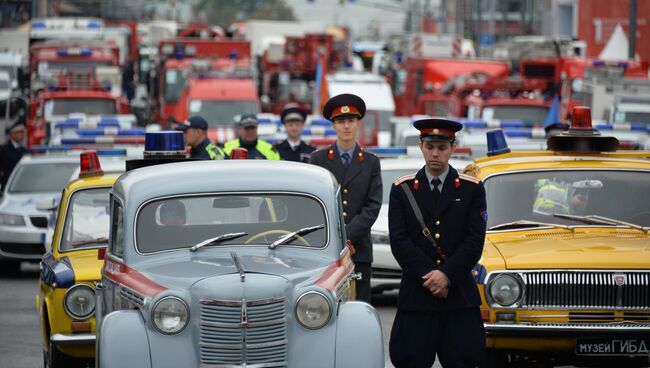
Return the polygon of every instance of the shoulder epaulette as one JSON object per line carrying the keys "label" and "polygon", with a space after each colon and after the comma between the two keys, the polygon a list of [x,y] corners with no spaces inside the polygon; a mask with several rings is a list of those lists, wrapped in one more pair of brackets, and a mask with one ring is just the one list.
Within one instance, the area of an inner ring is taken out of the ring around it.
{"label": "shoulder epaulette", "polygon": [[481,181],[477,178],[469,175],[463,174],[458,174],[458,177],[463,180],[471,182],[477,184]]}
{"label": "shoulder epaulette", "polygon": [[365,149],[361,149],[361,151],[365,154],[367,154],[372,155],[376,157],[376,154]]}
{"label": "shoulder epaulette", "polygon": [[416,173],[411,174],[405,175],[404,175],[398,178],[394,181],[394,185],[400,185],[406,181],[415,179],[416,175]]}

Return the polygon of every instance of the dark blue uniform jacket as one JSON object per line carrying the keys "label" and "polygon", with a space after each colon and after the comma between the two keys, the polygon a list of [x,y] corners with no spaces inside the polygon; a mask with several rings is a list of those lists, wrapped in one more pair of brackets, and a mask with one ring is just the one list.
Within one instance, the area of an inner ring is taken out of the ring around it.
{"label": "dark blue uniform jacket", "polygon": [[286,139],[281,142],[274,145],[275,149],[279,153],[282,160],[298,162],[303,162],[308,163],[310,160],[311,154],[316,148],[302,141],[295,151],[291,147],[291,146]]}
{"label": "dark blue uniform jacket", "polygon": [[[481,257],[484,243],[487,217],[485,191],[483,183],[472,177],[458,174],[451,165],[435,209],[433,205],[434,198],[423,167],[416,175],[402,177],[395,182],[391,189],[389,207],[389,233],[392,252],[403,271],[397,306],[403,310],[420,311],[439,311],[479,306],[481,301],[471,270]],[[423,234],[421,225],[417,220],[404,192],[403,188],[399,185],[399,181],[408,183],[420,208],[427,226],[449,259],[438,266],[437,255],[431,244]],[[434,269],[439,269],[448,277],[450,284],[447,298],[438,298],[423,286],[422,276]]]}

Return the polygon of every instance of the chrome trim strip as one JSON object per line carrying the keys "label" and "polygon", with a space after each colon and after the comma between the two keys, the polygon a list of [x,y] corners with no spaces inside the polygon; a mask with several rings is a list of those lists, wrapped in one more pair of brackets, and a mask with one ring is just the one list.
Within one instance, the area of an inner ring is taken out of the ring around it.
{"label": "chrome trim strip", "polygon": [[230,364],[200,364],[199,368],[265,368],[280,367],[284,367],[288,366],[288,362],[285,361],[281,362],[268,363],[252,364],[234,365]]}
{"label": "chrome trim strip", "polygon": [[75,345],[94,344],[96,340],[95,334],[79,334],[71,335],[57,334],[53,334],[50,338],[51,341],[57,345]]}
{"label": "chrome trim strip", "polygon": [[[270,297],[272,298],[267,298],[250,300],[246,300],[246,304],[249,306],[253,306],[269,304],[273,304],[284,301],[286,297]],[[235,306],[242,306],[242,300],[218,300],[200,300],[199,302],[204,305],[212,305]]]}
{"label": "chrome trim strip", "polygon": [[486,323],[484,326],[487,332],[530,331],[543,332],[562,331],[593,332],[646,332],[650,331],[650,324],[615,323],[601,324],[577,324],[565,323],[567,324],[553,323],[523,324],[506,324]]}
{"label": "chrome trim strip", "polygon": [[[292,248],[297,248],[315,250],[322,250],[327,248],[330,244],[331,237],[330,236],[331,227],[328,212],[328,208],[325,204],[322,199],[310,193],[291,191],[282,192],[282,191],[249,191],[245,192],[216,192],[194,193],[189,193],[177,195],[169,195],[151,198],[140,204],[137,209],[133,218],[133,247],[138,255],[143,256],[147,256],[171,252],[184,251],[190,248],[186,247],[175,248],[153,252],[144,253],[140,252],[137,242],[137,222],[140,212],[144,206],[151,202],[171,198],[183,198],[190,197],[215,196],[220,195],[224,196],[231,195],[257,195],[261,194],[268,195],[289,195],[307,197],[316,200],[320,205],[325,217],[326,243],[320,247],[313,247],[307,246],[291,245]],[[245,244],[231,244],[229,245],[221,245],[220,248],[233,247],[241,247]],[[257,245],[249,244],[244,247],[264,247],[268,248],[268,244],[261,244]]]}
{"label": "chrome trim strip", "polygon": [[[282,317],[284,318],[260,322],[253,323],[249,322],[245,323],[247,328],[265,327],[285,323],[288,321],[286,317]],[[217,322],[201,321],[200,324],[202,326],[216,327],[220,327],[238,329],[242,328],[242,323],[229,323]]]}

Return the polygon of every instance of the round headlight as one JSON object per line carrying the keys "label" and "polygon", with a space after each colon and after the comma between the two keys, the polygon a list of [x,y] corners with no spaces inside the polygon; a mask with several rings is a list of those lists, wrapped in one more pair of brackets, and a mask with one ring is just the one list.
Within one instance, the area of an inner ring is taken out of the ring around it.
{"label": "round headlight", "polygon": [[82,320],[87,318],[94,314],[96,302],[94,289],[88,285],[82,284],[77,284],[68,289],[64,297],[64,308],[67,314],[74,319]]}
{"label": "round headlight", "polygon": [[153,307],[152,314],[154,325],[158,331],[164,334],[176,334],[183,330],[187,324],[189,319],[189,310],[185,302],[178,298],[169,296],[159,300]]}
{"label": "round headlight", "polygon": [[301,325],[309,329],[317,329],[323,327],[330,320],[332,309],[328,299],[320,293],[311,291],[304,294],[299,298],[296,307],[296,316]]}
{"label": "round headlight", "polygon": [[519,281],[514,276],[505,274],[503,275],[499,275],[490,282],[488,287],[489,293],[494,302],[502,306],[510,306],[516,303],[522,295],[522,287]]}

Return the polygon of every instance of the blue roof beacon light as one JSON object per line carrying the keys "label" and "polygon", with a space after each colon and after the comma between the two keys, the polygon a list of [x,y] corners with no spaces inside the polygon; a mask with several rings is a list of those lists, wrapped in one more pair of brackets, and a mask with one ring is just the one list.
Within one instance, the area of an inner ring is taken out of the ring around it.
{"label": "blue roof beacon light", "polygon": [[507,144],[503,130],[499,129],[495,129],[487,132],[487,144],[488,148],[487,155],[492,156],[511,152],[511,151]]}
{"label": "blue roof beacon light", "polygon": [[144,158],[161,157],[170,158],[172,157],[185,158],[187,154],[185,149],[183,132],[177,131],[160,131],[156,132],[146,132],[145,139]]}

